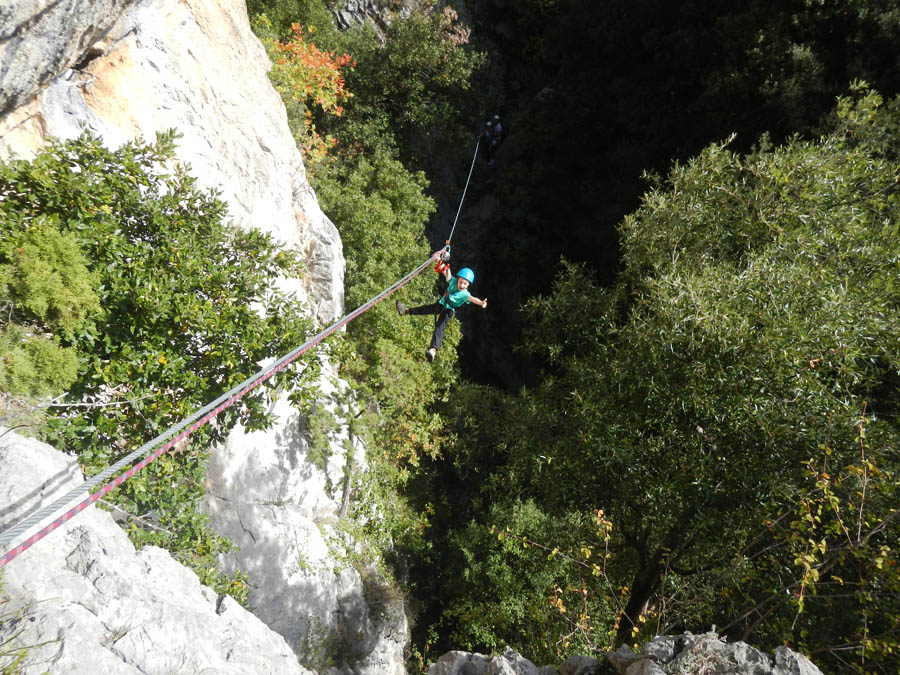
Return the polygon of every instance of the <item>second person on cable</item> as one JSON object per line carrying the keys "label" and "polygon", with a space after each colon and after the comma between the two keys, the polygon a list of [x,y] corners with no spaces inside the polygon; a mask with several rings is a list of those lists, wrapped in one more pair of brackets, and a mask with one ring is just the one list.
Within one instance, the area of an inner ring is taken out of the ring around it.
{"label": "second person on cable", "polygon": [[433,362],[450,320],[455,314],[456,310],[468,303],[476,304],[483,308],[487,308],[487,299],[480,299],[471,295],[468,289],[475,279],[474,272],[468,268],[461,268],[454,277],[449,266],[449,252],[444,252],[435,268],[438,273],[442,274],[448,283],[448,287],[444,294],[437,302],[412,308],[408,308],[398,300],[395,305],[399,315],[437,315],[435,326],[430,345],[426,352],[426,357],[429,362]]}

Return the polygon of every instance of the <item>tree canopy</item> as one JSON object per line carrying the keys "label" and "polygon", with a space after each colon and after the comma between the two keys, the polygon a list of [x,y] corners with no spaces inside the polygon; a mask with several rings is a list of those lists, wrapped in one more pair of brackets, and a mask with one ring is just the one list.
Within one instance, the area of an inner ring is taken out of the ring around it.
{"label": "tree canopy", "polygon": [[[479,266],[495,268],[511,261],[530,265],[528,275],[503,274],[493,282],[514,307],[549,286],[558,255],[590,265],[603,285],[611,282],[619,271],[619,222],[639,206],[641,196],[650,186],[644,172],[665,174],[673,161],[686,162],[708,145],[733,136],[731,149],[747,153],[765,133],[777,144],[798,133],[810,138],[818,134],[836,99],[855,80],[864,80],[888,98],[900,93],[900,58],[892,46],[900,36],[897,6],[890,0],[826,3],[801,0],[733,2],[634,0],[575,0],[507,2],[488,0],[474,6],[474,40],[489,39],[494,45],[492,61],[502,67],[502,89],[490,106],[502,114],[509,133],[492,176],[499,205],[487,236],[479,242]],[[513,389],[530,380],[514,376],[529,370],[477,359],[464,361],[466,376],[486,382],[500,381]],[[501,326],[481,332],[480,351],[520,342],[522,324],[512,311]]]}
{"label": "tree canopy", "polygon": [[[897,566],[884,563],[900,542],[893,477],[900,465],[897,382],[900,366],[897,266],[900,255],[900,193],[895,158],[898,103],[882,107],[880,97],[864,89],[839,102],[833,129],[815,142],[798,139],[743,155],[717,143],[658,182],[621,226],[622,270],[614,287],[601,287],[583,266],[564,263],[551,292],[528,303],[525,347],[546,365],[540,385],[460,412],[455,474],[477,482],[452,503],[473,520],[445,543],[463,556],[446,555],[460,576],[480,570],[476,593],[456,590],[468,612],[457,614],[451,599],[443,619],[472,648],[506,643],[535,652],[534,635],[565,632],[565,620],[521,611],[547,602],[555,586],[581,594],[584,582],[598,598],[590,613],[595,628],[581,637],[602,644],[610,631],[627,640],[648,621],[655,632],[676,618],[695,627],[710,622],[772,646],[786,640],[835,665],[850,651],[858,663],[888,658],[897,645]],[[600,509],[613,526],[601,575],[582,575],[578,565],[556,566],[559,575],[523,592],[521,570],[522,537],[583,560],[599,547],[589,514]],[[504,623],[489,608],[513,599],[521,612]],[[572,523],[568,532],[548,530],[545,521]],[[495,542],[490,527],[518,536]],[[541,646],[548,658],[555,647],[549,637]],[[778,598],[753,612],[761,597]],[[453,583],[439,591],[453,596]]]}

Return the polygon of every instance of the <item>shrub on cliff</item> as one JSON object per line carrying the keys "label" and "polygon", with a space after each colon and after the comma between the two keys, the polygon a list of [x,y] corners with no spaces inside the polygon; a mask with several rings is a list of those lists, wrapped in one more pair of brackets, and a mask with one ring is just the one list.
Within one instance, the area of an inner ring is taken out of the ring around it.
{"label": "shrub on cliff", "polygon": [[63,347],[54,332],[65,337],[84,328],[100,310],[99,300],[95,290],[100,278],[88,270],[85,258],[74,236],[60,231],[58,224],[52,219],[40,219],[28,224],[18,224],[14,214],[8,214],[11,218],[6,224],[4,236],[0,241],[0,306],[4,307],[0,337],[0,391],[9,396],[22,396],[28,400],[61,393],[75,381],[77,370],[77,354],[74,349]]}

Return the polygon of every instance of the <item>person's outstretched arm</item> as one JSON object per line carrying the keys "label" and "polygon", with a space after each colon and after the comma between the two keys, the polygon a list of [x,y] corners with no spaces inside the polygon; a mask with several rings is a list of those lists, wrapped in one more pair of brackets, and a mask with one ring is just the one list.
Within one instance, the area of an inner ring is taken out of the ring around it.
{"label": "person's outstretched arm", "polygon": [[485,310],[487,306],[487,298],[483,299],[478,298],[471,295],[468,299],[469,302],[480,306]]}

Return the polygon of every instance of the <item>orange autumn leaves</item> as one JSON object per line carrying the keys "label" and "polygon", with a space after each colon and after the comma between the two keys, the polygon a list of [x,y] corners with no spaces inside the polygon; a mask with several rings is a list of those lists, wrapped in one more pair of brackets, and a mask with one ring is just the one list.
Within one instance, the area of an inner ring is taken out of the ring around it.
{"label": "orange autumn leaves", "polygon": [[[307,159],[314,162],[323,158],[337,142],[334,137],[319,134],[314,123],[313,107],[317,106],[322,112],[340,117],[343,113],[343,104],[353,95],[346,89],[342,69],[355,67],[356,63],[347,53],[339,55],[321,50],[311,43],[304,41],[303,28],[295,22],[291,27],[293,35],[287,40],[274,42],[274,63],[272,71],[272,80],[288,107],[303,113],[303,132],[297,140],[301,146]],[[306,28],[311,33],[316,31],[312,25]]]}

